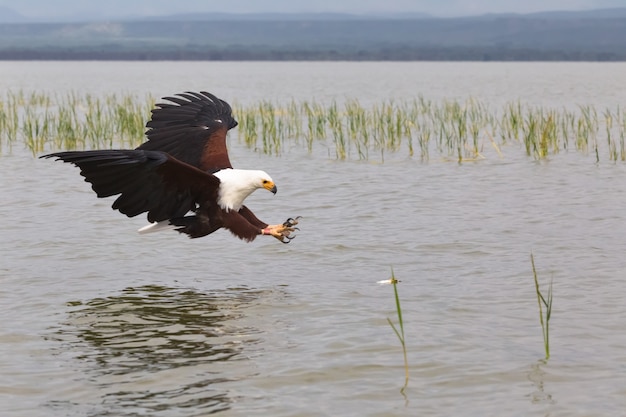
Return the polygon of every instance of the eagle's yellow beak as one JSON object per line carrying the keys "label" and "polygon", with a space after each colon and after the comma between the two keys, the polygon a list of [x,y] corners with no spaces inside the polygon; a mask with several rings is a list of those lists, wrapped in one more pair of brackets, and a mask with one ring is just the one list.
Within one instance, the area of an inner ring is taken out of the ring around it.
{"label": "eagle's yellow beak", "polygon": [[263,182],[263,187],[274,194],[276,194],[277,190],[277,188],[275,184],[271,181],[268,180]]}

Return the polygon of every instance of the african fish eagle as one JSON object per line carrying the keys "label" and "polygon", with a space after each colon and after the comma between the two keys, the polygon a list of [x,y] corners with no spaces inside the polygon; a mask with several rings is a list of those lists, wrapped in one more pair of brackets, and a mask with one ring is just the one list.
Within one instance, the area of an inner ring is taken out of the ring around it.
{"label": "african fish eagle", "polygon": [[229,160],[226,143],[227,132],[238,124],[228,103],[205,91],[199,93],[189,92],[163,98],[171,103],[157,103],[146,126],[147,141],[135,149],[74,151],[59,152],[41,156],[41,158],[54,158],[76,165],[99,198],[119,195],[111,207],[131,218],[145,212],[151,224],[138,231],[143,232],[161,229],[164,225],[186,234],[191,238],[206,236],[223,227],[244,241],[252,241],[259,235],[270,235],[287,244],[291,239],[299,218],[290,218],[282,224],[270,225],[260,220],[242,202],[257,189],[263,188],[275,194],[278,189],[271,178],[265,171],[234,169]]}

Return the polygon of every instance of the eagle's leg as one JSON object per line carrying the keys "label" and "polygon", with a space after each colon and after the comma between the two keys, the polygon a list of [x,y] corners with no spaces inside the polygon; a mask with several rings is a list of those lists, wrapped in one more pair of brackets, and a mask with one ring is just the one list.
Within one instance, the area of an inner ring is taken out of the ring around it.
{"label": "eagle's leg", "polygon": [[289,243],[296,236],[290,236],[291,233],[299,229],[294,226],[298,224],[298,220],[302,217],[299,216],[295,218],[290,218],[281,224],[268,226],[263,230],[263,234],[271,235],[283,243]]}

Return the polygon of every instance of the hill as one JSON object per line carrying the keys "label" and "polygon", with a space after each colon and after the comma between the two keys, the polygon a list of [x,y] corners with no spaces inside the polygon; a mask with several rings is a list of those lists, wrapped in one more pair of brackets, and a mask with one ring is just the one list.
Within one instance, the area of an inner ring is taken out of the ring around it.
{"label": "hill", "polygon": [[626,8],[583,12],[554,12],[523,15],[488,15],[458,18],[435,18],[420,15],[404,17],[396,16],[376,17],[334,14],[330,15],[182,15],[148,19],[122,21],[71,23],[0,23],[0,59],[48,59],[209,60],[524,60],[559,60],[626,61]]}

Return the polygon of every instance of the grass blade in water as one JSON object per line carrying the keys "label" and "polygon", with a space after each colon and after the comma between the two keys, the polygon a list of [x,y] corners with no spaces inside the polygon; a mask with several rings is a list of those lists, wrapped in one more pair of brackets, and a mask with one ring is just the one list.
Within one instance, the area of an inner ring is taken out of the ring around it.
{"label": "grass blade in water", "polygon": [[[539,310],[540,325],[541,324],[544,342],[545,356],[546,360],[550,358],[549,329],[549,321],[551,317],[552,303],[552,279],[550,282],[548,291],[547,300],[540,292],[538,279],[533,255],[531,252],[531,262],[535,284],[535,286]],[[543,307],[544,305],[546,309],[545,319],[544,320]]]}
{"label": "grass blade in water", "polygon": [[392,276],[389,283],[393,284],[397,315],[398,317],[399,330],[388,317],[387,320],[390,325],[394,331],[400,341],[402,347],[404,360],[405,374],[405,382],[401,390],[402,395],[403,394],[408,384],[409,378],[409,373],[407,355],[406,350],[405,337],[401,307],[397,287],[398,281],[395,277],[392,269]]}

